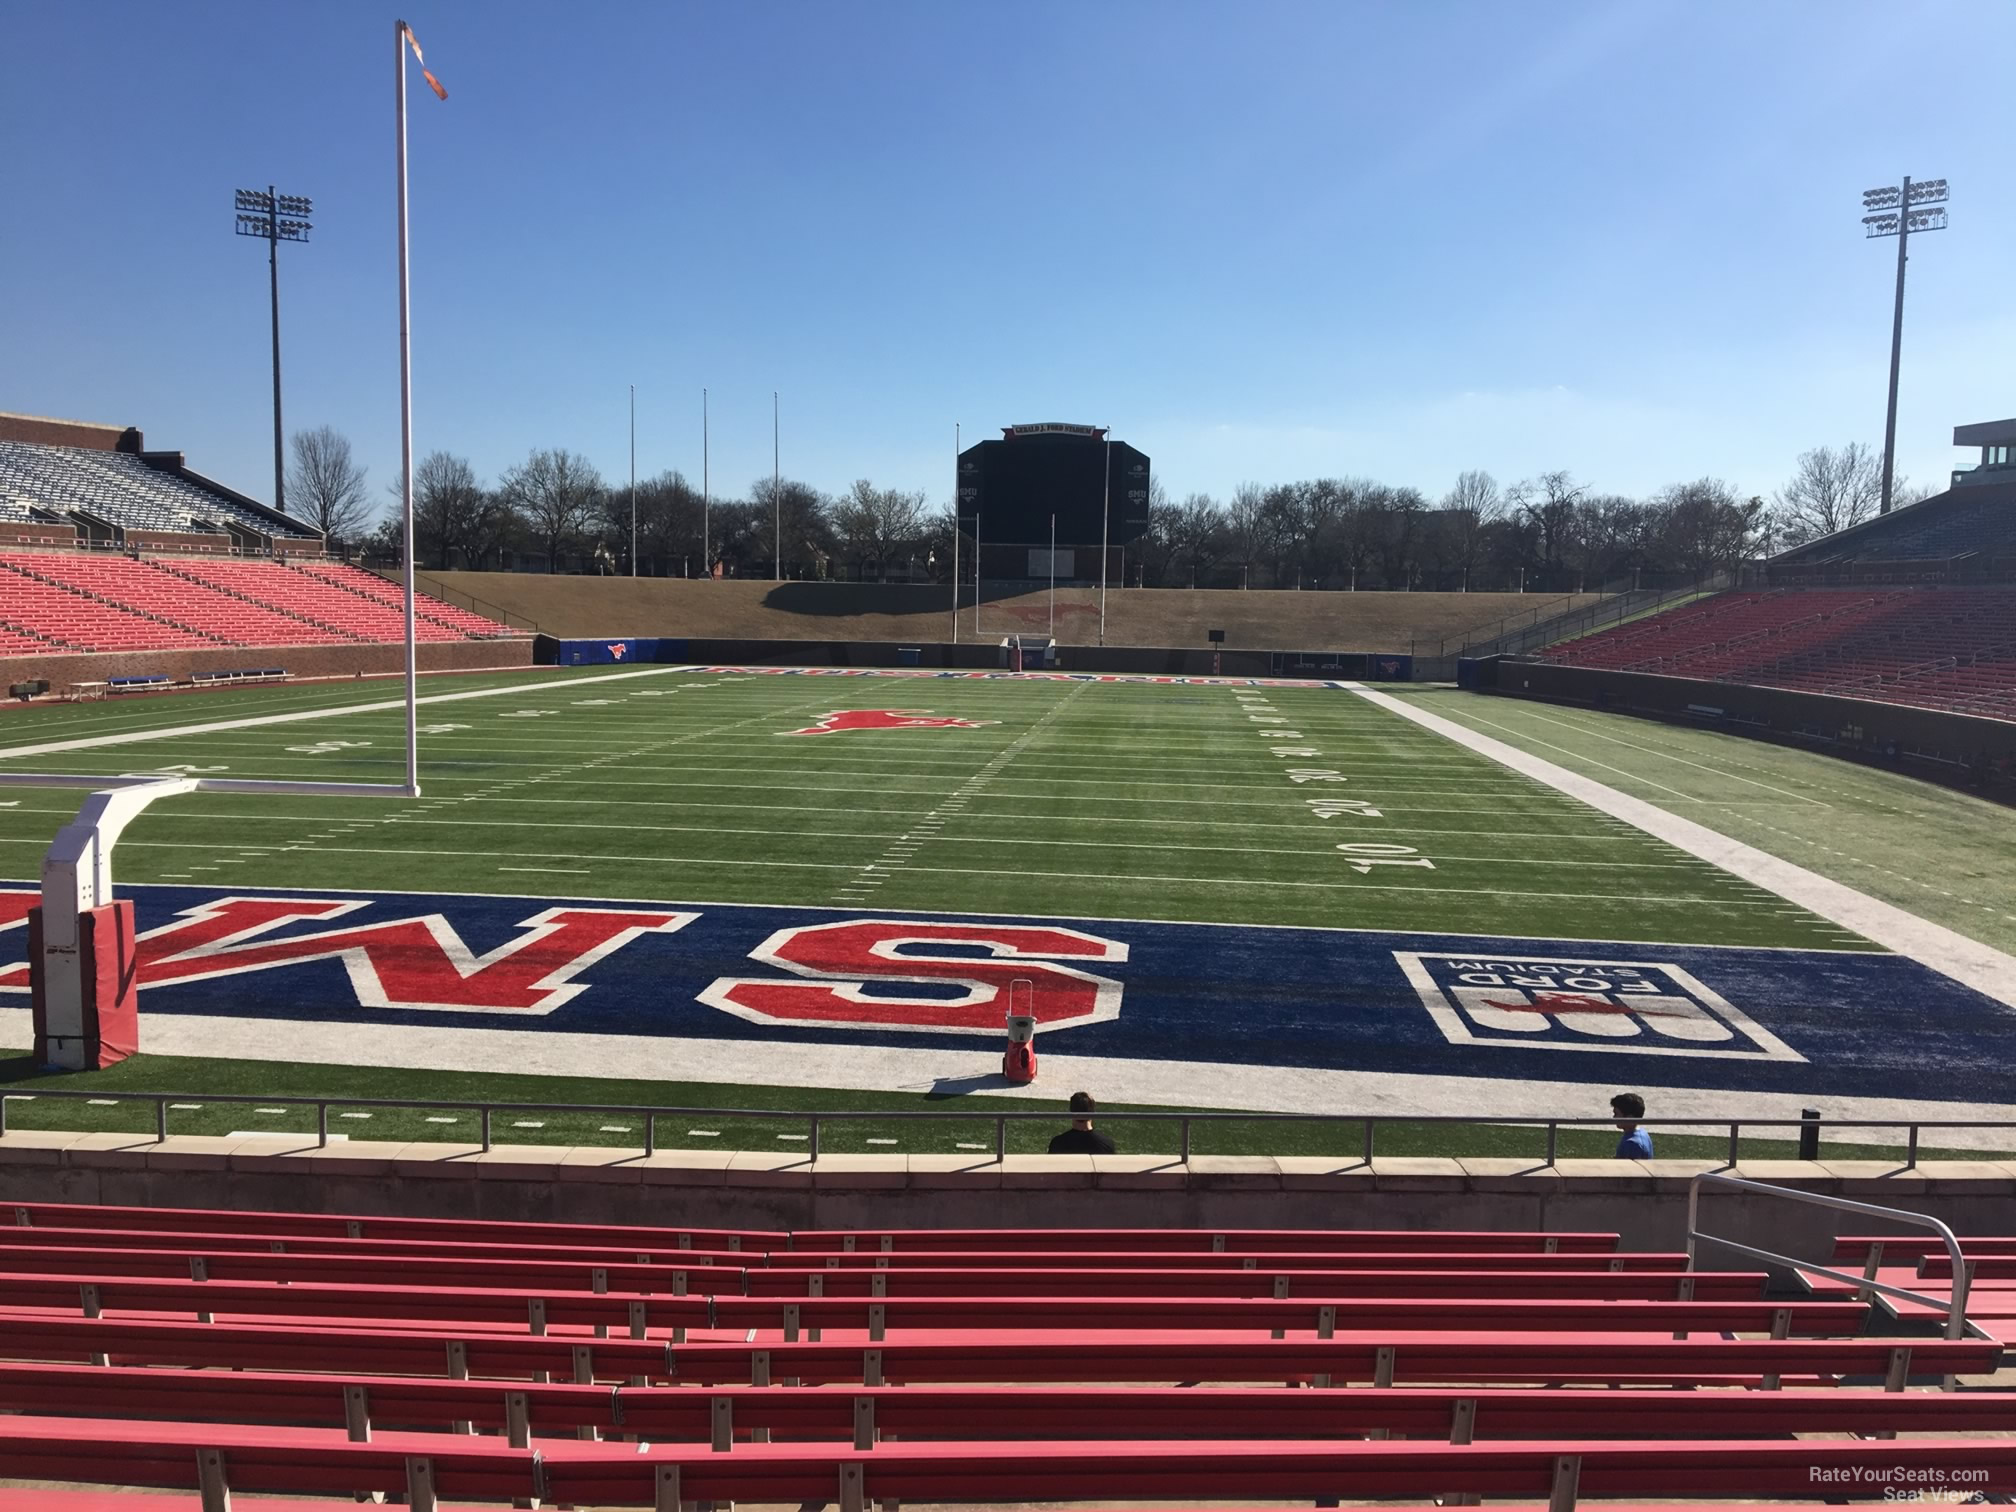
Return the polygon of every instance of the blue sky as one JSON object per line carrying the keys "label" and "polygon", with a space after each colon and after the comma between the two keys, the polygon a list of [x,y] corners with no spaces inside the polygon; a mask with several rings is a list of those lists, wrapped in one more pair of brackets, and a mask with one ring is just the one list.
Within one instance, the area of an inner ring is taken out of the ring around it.
{"label": "blue sky", "polygon": [[[700,389],[711,389],[714,489],[733,496],[771,469],[770,392],[782,391],[784,472],[836,491],[859,476],[948,498],[955,421],[969,442],[1020,420],[1099,422],[1148,451],[1172,494],[1322,475],[1367,475],[1439,495],[1464,467],[1517,477],[1563,466],[1603,490],[1636,493],[1707,473],[1768,495],[1810,445],[1881,440],[1894,243],[1862,240],[1860,190],[1909,173],[1953,182],[1952,228],[1913,242],[1899,467],[1928,482],[1952,466],[1951,424],[2016,414],[2008,272],[2016,242],[2015,100],[1999,84],[2016,52],[2016,8],[2004,3],[1659,3],[971,3],[416,3],[406,12],[452,98],[440,105],[411,77],[416,447],[461,451],[489,478],[537,445],[585,451],[613,482],[627,480],[627,384],[637,384],[637,469],[700,472]],[[14,60],[0,104],[0,409],[135,424],[215,477],[269,498],[271,429],[265,245],[232,236],[232,190],[271,183],[316,200],[313,242],[281,250],[287,424],[344,430],[381,490],[398,467],[390,10],[343,4],[0,4],[0,54]]]}

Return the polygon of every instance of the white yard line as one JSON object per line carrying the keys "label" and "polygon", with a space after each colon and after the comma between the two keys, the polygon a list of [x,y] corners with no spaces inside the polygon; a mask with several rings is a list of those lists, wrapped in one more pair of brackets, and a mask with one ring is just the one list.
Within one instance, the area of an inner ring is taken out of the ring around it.
{"label": "white yard line", "polygon": [[[0,761],[71,751],[103,748],[192,735],[404,709],[404,699],[397,699],[209,722],[0,748]],[[667,666],[528,686],[517,685],[427,696],[416,701],[424,706],[495,697],[531,697],[555,691],[566,691],[593,684],[695,671],[686,666]]]}
{"label": "white yard line", "polygon": [[979,794],[1038,732],[1056,718],[1088,685],[1079,683],[1053,702],[1046,712],[909,828],[889,842],[873,864],[862,868],[854,883],[846,884],[836,894],[835,901],[860,902],[859,894],[886,881],[894,868],[906,867],[922,840],[936,838],[934,833],[944,814],[961,812],[968,801]]}
{"label": "white yard line", "polygon": [[[949,1050],[553,1032],[549,1029],[499,1030],[440,1025],[376,1024],[366,1033],[342,1023],[292,1022],[285,1027],[288,1059],[310,1063],[582,1077],[606,1077],[916,1093],[941,1082],[966,1083],[999,1070],[999,1045]],[[1453,1106],[1483,1116],[1546,1118],[1599,1114],[1603,1092],[1583,1083],[1168,1061],[1070,1055],[1068,1030],[1040,1038],[1048,1085],[1095,1085],[1103,1098],[1161,1106],[1317,1113],[1353,1112],[1391,1118],[1446,1115]],[[274,1020],[156,1013],[146,1026],[149,1054],[265,1059],[273,1052]],[[1867,1131],[1870,1139],[1900,1142],[1903,1122],[1943,1117],[1957,1121],[2007,1119],[2010,1105],[1837,1096],[1827,1103],[1830,1129],[1861,1119],[1887,1125]],[[1811,1095],[1703,1088],[1659,1088],[1659,1113],[1671,1118],[1795,1119]],[[2007,1146],[2008,1134],[1997,1130],[1927,1131],[1927,1145],[1952,1148]],[[33,1035],[27,1008],[0,1008],[0,1049],[26,1049]],[[1019,1087],[979,1087],[975,1095],[1022,1096]],[[1536,1130],[1533,1147],[1537,1162],[1542,1142]]]}
{"label": "white yard line", "polygon": [[1344,684],[1358,696],[1613,817],[1954,980],[2006,1006],[2016,1007],[2016,957],[1689,820],[1529,753],[1360,684]]}
{"label": "white yard line", "polygon": [[[1531,719],[1576,733],[1708,773],[1713,776],[1759,788],[1801,803],[1824,808],[1833,807],[1826,802],[1663,751],[1628,741],[1583,724],[1532,713],[1522,709]],[[1664,788],[1668,791],[1678,791],[1639,774],[1598,762],[1608,770],[1617,771],[1633,780]],[[1474,722],[1517,734],[1513,728],[1470,714]],[[1550,749],[1562,750],[1590,761],[1595,759],[1570,748],[1549,745]],[[1542,744],[1537,737],[1529,737]]]}

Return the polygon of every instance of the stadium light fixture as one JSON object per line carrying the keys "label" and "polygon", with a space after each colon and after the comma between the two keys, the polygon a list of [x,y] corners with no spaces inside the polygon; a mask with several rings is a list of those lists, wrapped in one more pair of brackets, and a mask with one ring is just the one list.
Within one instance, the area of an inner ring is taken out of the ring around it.
{"label": "stadium light fixture", "polygon": [[281,241],[305,243],[313,224],[306,218],[313,213],[312,201],[306,196],[281,195],[270,185],[266,191],[239,189],[235,197],[237,235],[266,239],[269,243],[269,274],[271,311],[274,438],[274,508],[284,510],[284,459],[282,413],[277,247]]}
{"label": "stadium light fixture", "polygon": [[1872,188],[1863,192],[1865,239],[1895,236],[1898,241],[1893,322],[1879,514],[1887,514],[1892,508],[1902,326],[1908,244],[1912,233],[1945,229],[1947,221],[1948,182],[1944,179],[1916,181],[1906,177],[1899,186]]}

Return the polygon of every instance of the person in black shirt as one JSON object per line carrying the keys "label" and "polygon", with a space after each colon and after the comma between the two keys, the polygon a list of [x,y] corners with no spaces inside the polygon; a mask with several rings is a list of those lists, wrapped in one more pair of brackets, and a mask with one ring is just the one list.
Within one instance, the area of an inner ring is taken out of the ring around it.
{"label": "person in black shirt", "polygon": [[1048,1154],[1116,1154],[1116,1146],[1110,1136],[1094,1131],[1092,1115],[1096,1112],[1096,1102],[1089,1093],[1082,1091],[1073,1094],[1068,1102],[1073,1118],[1072,1127],[1053,1137],[1048,1146]]}

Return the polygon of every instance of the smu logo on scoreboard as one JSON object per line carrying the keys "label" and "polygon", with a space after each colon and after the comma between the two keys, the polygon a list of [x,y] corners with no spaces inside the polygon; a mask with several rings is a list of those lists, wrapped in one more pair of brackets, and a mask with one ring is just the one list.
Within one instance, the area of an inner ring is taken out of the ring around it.
{"label": "smu logo on scoreboard", "polygon": [[1396,951],[1393,956],[1444,1037],[1452,1044],[1733,1059],[1803,1062],[1802,1056],[1684,969],[1672,964],[1611,959],[1427,954]]}

